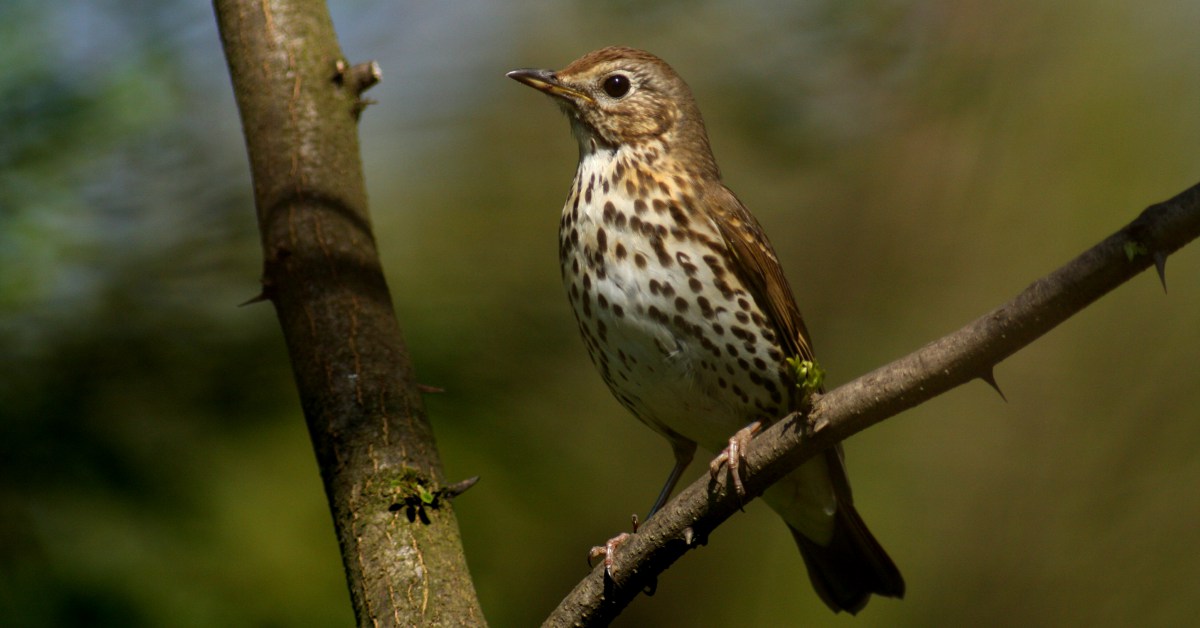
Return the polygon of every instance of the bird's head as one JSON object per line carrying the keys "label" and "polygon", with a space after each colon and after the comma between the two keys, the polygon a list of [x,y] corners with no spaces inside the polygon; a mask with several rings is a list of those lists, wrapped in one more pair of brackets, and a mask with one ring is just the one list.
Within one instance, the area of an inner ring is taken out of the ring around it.
{"label": "bird's head", "polygon": [[509,77],[554,97],[571,119],[572,129],[584,154],[598,149],[654,143],[670,153],[700,161],[701,166],[715,170],[704,125],[689,87],[669,65],[652,54],[631,48],[608,47],[587,54],[558,71],[538,69],[520,69],[509,72]]}

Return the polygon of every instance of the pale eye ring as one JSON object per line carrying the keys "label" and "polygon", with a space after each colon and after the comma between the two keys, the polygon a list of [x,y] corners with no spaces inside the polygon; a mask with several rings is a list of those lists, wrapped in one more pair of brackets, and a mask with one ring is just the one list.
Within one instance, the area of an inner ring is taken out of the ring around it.
{"label": "pale eye ring", "polygon": [[607,95],[615,99],[621,98],[628,94],[631,88],[631,83],[629,77],[624,74],[616,73],[607,77],[602,84],[602,88]]}

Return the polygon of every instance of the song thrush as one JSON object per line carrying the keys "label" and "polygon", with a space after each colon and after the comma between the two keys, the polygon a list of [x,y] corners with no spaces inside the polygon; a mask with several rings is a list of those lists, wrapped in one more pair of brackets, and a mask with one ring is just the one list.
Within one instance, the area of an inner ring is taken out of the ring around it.
{"label": "song thrush", "polygon": [[[772,247],[756,219],[722,183],[701,116],[688,86],[663,60],[641,50],[612,47],[591,52],[559,71],[524,69],[511,71],[508,76],[554,97],[568,117],[580,150],[578,168],[561,216],[559,246],[562,277],[590,357],[616,398],[637,418],[671,442],[676,462],[650,514],[666,502],[692,457],[697,443],[713,451],[728,449],[716,462],[727,462],[739,486],[737,447],[754,432],[738,428],[769,424],[805,402],[792,365],[813,359],[808,333]],[[902,598],[904,579],[854,509],[840,446],[806,463],[765,492],[763,498],[785,520],[796,540],[817,593],[832,610],[856,613],[873,593]]]}

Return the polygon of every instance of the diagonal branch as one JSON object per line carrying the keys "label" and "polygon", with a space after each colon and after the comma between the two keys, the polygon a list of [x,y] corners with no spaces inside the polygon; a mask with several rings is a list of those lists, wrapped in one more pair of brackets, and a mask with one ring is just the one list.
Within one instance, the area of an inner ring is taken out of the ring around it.
{"label": "diagonal branch", "polygon": [[[785,417],[754,439],[745,455],[742,478],[749,496],[756,496],[813,455],[862,430],[978,377],[992,384],[992,367],[1147,268],[1155,265],[1162,277],[1166,257],[1200,235],[1200,187],[1199,183],[1171,199],[1148,207],[1137,219],[1055,271],[1034,282],[1013,299],[945,337],[834,390],[816,400],[808,418],[798,413]],[[606,625],[641,591],[654,585],[656,577],[741,507],[724,476],[712,481],[705,477],[691,484],[625,542],[616,556],[611,580],[600,565],[582,580],[547,619],[546,626]]]}

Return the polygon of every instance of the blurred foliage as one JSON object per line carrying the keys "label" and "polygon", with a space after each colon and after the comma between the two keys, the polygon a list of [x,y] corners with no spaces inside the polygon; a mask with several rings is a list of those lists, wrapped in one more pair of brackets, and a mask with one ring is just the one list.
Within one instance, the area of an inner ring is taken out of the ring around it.
{"label": "blurred foliage", "polygon": [[[332,6],[347,57],[379,60],[386,75],[363,119],[363,144],[379,244],[421,381],[448,389],[427,399],[450,479],[482,474],[482,482],[455,503],[485,611],[495,626],[532,625],[585,573],[584,553],[648,507],[672,461],[668,447],[612,401],[584,355],[559,284],[554,232],[577,154],[564,120],[547,101],[502,77],[513,67],[560,67],[589,49],[615,43],[645,47],[669,60],[694,87],[728,183],[761,218],[784,261],[833,386],[952,330],[1130,220],[1142,207],[1194,184],[1200,172],[1200,43],[1191,32],[1200,17],[1197,4],[915,2],[902,0],[615,3],[386,3],[361,0]],[[255,293],[259,262],[246,163],[229,83],[207,3],[10,0],[0,6],[0,322],[0,625],[335,626],[352,622],[334,536],[270,306],[234,307]],[[908,600],[872,602],[855,625],[1184,625],[1195,619],[1194,558],[1200,551],[1200,425],[1193,365],[1200,343],[1200,254],[1194,245],[1168,261],[1169,296],[1151,275],[1140,277],[997,368],[1007,405],[983,385],[967,386],[854,438],[846,446],[861,511],[907,576]],[[636,601],[619,625],[837,624],[812,594],[789,536],[769,511],[754,504],[661,578],[656,596]]]}

